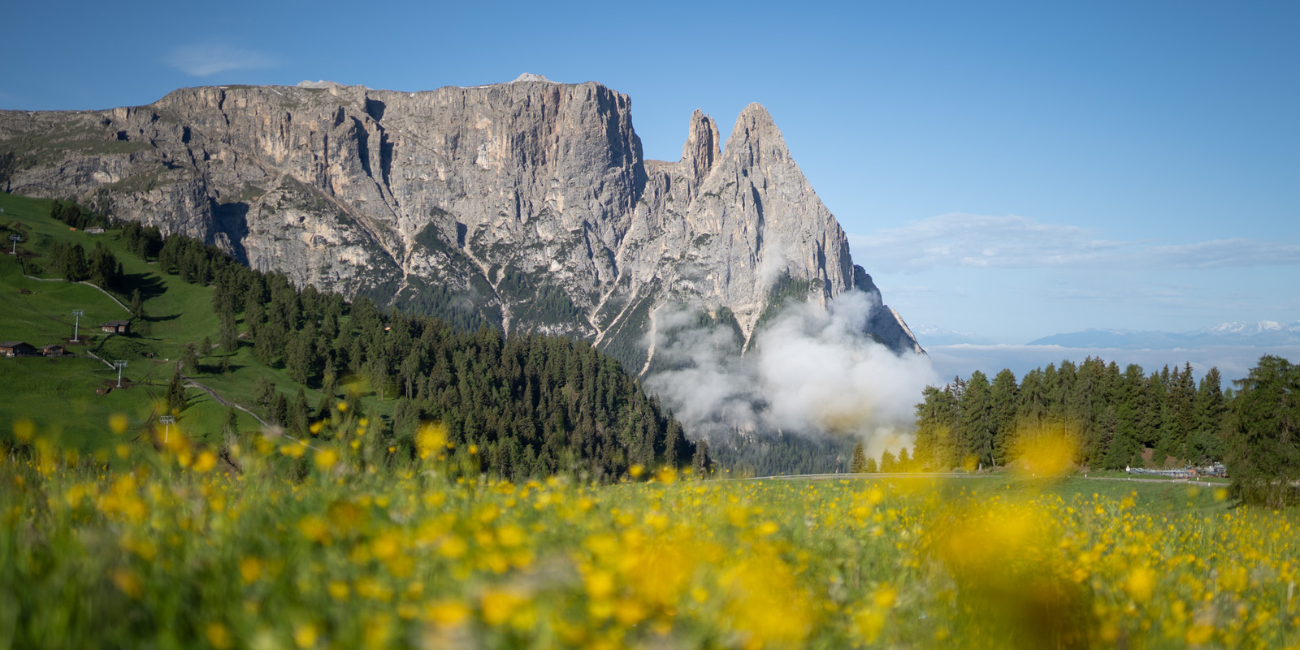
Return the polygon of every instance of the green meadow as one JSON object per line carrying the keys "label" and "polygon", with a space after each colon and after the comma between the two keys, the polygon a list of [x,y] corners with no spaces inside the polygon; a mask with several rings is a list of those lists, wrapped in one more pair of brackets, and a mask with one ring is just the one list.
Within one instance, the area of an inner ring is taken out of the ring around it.
{"label": "green meadow", "polygon": [[[189,284],[128,252],[118,230],[96,235],[75,230],[49,217],[51,201],[0,193],[0,238],[13,249],[8,236],[20,233],[19,255],[0,254],[0,341],[23,341],[39,348],[48,344],[68,345],[69,358],[0,358],[0,385],[6,386],[7,398],[0,402],[0,419],[6,423],[30,418],[40,430],[56,435],[61,443],[88,452],[103,451],[118,440],[109,433],[108,420],[114,414],[125,414],[135,435],[148,430],[162,413],[161,401],[184,345],[218,338],[218,324],[211,310],[212,287]],[[229,358],[227,373],[219,370],[225,352],[216,348],[200,358],[198,372],[186,374],[226,399],[264,415],[264,410],[253,402],[253,385],[260,376],[272,382],[290,399],[300,387],[283,370],[265,367],[254,358],[250,345],[245,344]],[[82,245],[88,252],[100,241],[113,252],[125,272],[123,291],[112,297],[94,286],[63,281],[45,256],[56,241]],[[216,442],[228,410],[205,391],[191,386],[185,406],[177,417],[177,425],[198,441]],[[148,335],[119,336],[99,331],[102,321],[131,319],[126,306],[134,289],[140,289],[149,322]],[[254,430],[261,425],[244,411],[236,411],[240,430]],[[117,359],[129,362],[123,375],[125,388],[117,389],[117,370],[110,365]],[[81,344],[72,344],[75,308],[84,310],[78,333]],[[322,398],[319,392],[306,389],[308,400],[313,405]],[[380,404],[377,413],[389,411]]]}

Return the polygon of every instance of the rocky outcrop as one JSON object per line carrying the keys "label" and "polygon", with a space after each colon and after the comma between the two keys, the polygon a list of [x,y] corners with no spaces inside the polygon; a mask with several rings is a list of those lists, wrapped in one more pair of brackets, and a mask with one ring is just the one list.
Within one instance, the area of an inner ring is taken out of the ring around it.
{"label": "rocky outcrop", "polygon": [[660,308],[670,303],[692,305],[716,318],[729,319],[747,341],[770,311],[786,298],[828,301],[845,291],[864,290],[880,305],[865,328],[895,350],[921,350],[899,315],[883,305],[869,276],[853,264],[844,233],[800,172],[766,109],[754,103],[742,111],[723,152],[716,122],[699,112],[692,114],[681,161],[644,161],[628,98],[597,83],[561,84],[528,74],[513,83],[409,93],[317,82],[293,87],[209,87],[181,89],[148,106],[77,112],[0,112],[0,187],[13,193],[75,199],[111,214],[204,239],[258,269],[280,271],[296,283],[373,298],[381,304],[479,322],[588,338],[635,368],[648,367],[647,335]]}

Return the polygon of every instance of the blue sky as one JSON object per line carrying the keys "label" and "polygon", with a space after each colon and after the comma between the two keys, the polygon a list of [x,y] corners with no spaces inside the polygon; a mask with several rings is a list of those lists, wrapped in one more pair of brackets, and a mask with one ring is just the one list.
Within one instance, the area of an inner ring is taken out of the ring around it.
{"label": "blue sky", "polygon": [[718,119],[725,137],[741,108],[754,100],[767,106],[814,187],[851,236],[855,260],[873,274],[889,302],[911,323],[971,333],[990,342],[1021,343],[1049,334],[1090,328],[1189,330],[1229,321],[1300,321],[1300,41],[1300,4],[1292,2],[886,3],[386,3],[127,3],[107,11],[101,2],[18,3],[6,9],[5,63],[0,66],[0,107],[30,109],[100,108],[149,103],[176,87],[227,83],[290,84],[309,78],[406,91],[507,81],[527,70],[563,82],[599,81],[632,97],[634,122],[650,158],[677,159],[691,111],[698,107]]}

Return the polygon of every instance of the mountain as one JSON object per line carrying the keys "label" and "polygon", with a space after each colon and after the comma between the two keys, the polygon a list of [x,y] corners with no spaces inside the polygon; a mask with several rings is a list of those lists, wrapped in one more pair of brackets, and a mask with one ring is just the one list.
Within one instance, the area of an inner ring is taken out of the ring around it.
{"label": "mountain", "polygon": [[597,83],[563,84],[526,74],[515,82],[468,88],[448,87],[426,92],[396,92],[322,82],[286,86],[224,86],[180,89],[147,106],[72,112],[0,111],[0,187],[11,193],[76,200],[99,211],[212,243],[257,270],[282,272],[296,285],[372,298],[382,306],[449,317],[458,322],[573,336],[592,341],[634,370],[647,368],[653,353],[644,343],[661,306],[691,304],[715,322],[730,324],[747,345],[763,317],[789,298],[826,303],[846,291],[865,291],[876,307],[863,329],[896,351],[922,351],[900,316],[884,305],[871,277],[851,260],[846,235],[803,176],[767,110],[755,103],[742,110],[723,152],[715,121],[697,111],[691,116],[682,156],[677,162],[646,160],[632,123],[630,98]]}
{"label": "mountain", "polygon": [[[573,338],[516,333],[487,328],[466,332],[438,318],[380,313],[368,299],[347,304],[339,294],[292,288],[283,275],[257,273],[198,241],[177,234],[158,242],[133,223],[95,235],[51,218],[51,202],[0,193],[0,238],[20,234],[19,255],[0,257],[0,336],[35,343],[67,343],[58,359],[7,359],[0,367],[7,398],[0,400],[0,422],[32,421],[56,441],[90,455],[122,443],[147,446],[159,415],[171,414],[188,439],[210,447],[235,468],[240,454],[274,439],[277,446],[296,440],[310,440],[311,449],[357,450],[343,456],[371,469],[400,469],[421,456],[420,430],[429,422],[441,422],[455,464],[473,478],[485,473],[517,482],[562,472],[617,479],[632,466],[689,466],[698,448],[683,437],[681,423],[612,358]],[[99,274],[73,262],[83,248],[111,271]],[[104,334],[95,323],[129,318],[129,334]],[[64,395],[96,396],[72,410],[48,385],[57,385]],[[278,454],[275,463],[287,476],[297,472],[293,458]],[[126,436],[106,436],[105,424],[111,420],[130,431]],[[79,266],[91,283],[71,283]],[[81,329],[77,344],[65,339],[74,327]],[[76,320],[58,316],[81,310]],[[119,370],[108,359],[129,362]]]}
{"label": "mountain", "polygon": [[911,328],[920,340],[925,341],[927,345],[952,345],[969,344],[980,345],[992,343],[987,339],[971,332],[961,331],[921,324]]}
{"label": "mountain", "polygon": [[1202,329],[1180,332],[1091,329],[1078,332],[1052,335],[1032,341],[1028,345],[1057,345],[1065,347],[1081,347],[1131,349],[1169,349],[1211,346],[1232,346],[1263,347],[1300,345],[1300,320],[1287,326],[1273,321],[1262,321],[1255,323],[1245,323],[1233,322]]}

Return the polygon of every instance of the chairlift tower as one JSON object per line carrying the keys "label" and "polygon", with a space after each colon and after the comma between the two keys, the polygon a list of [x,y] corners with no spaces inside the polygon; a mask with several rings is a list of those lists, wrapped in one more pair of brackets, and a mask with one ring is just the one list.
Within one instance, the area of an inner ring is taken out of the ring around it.
{"label": "chairlift tower", "polygon": [[168,442],[170,424],[175,423],[175,417],[170,415],[164,415],[159,417],[159,421],[164,424],[165,428],[165,435],[164,442]]}
{"label": "chairlift tower", "polygon": [[74,317],[74,336],[72,340],[73,344],[79,342],[79,317],[84,314],[84,309],[75,309],[71,312]]}
{"label": "chairlift tower", "polygon": [[16,255],[16,244],[23,239],[20,234],[12,234],[9,238],[12,243],[13,241],[13,248],[10,255]]}
{"label": "chairlift tower", "polygon": [[118,369],[119,375],[118,377],[117,388],[121,388],[122,374],[123,369],[128,366],[128,362],[125,360],[114,360],[114,366]]}

